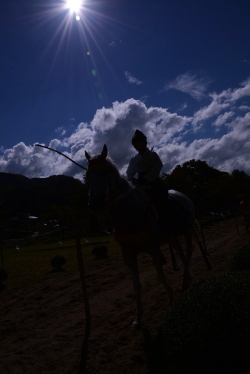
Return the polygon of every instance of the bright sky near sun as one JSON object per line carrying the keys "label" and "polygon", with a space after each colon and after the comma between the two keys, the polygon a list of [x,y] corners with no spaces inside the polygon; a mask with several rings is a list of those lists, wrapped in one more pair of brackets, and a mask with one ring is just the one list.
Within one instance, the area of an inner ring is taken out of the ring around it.
{"label": "bright sky near sun", "polygon": [[67,0],[65,4],[65,8],[67,9],[71,12],[75,14],[75,19],[79,21],[80,20],[80,16],[79,13],[80,13],[83,2],[84,1],[78,0]]}
{"label": "bright sky near sun", "polygon": [[164,0],[70,0],[8,0],[0,3],[0,89],[1,99],[0,122],[0,172],[21,174],[31,178],[60,174],[81,177],[83,171],[58,154],[35,146],[36,143],[44,144],[62,152],[85,166],[84,150],[91,154],[100,152],[104,143],[108,146],[109,154],[121,171],[125,173],[128,162],[135,153],[130,140],[137,128],[147,134],[149,146],[156,150],[164,163],[163,172],[169,172],[177,165],[193,159],[199,159],[218,169],[230,172],[237,168],[250,174],[249,154],[250,150],[250,2],[245,0],[232,1]]}

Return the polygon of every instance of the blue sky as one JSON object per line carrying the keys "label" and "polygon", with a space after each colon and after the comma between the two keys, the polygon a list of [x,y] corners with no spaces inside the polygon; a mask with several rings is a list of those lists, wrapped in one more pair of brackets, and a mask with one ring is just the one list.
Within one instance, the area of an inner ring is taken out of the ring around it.
{"label": "blue sky", "polygon": [[192,159],[204,160],[213,167],[230,172],[235,169],[243,170],[250,175],[250,40],[250,1],[236,1],[134,0],[86,0],[81,2],[81,9],[73,13],[64,0],[5,0],[0,3],[0,87],[1,100],[0,121],[0,171],[25,175],[29,177],[44,177],[56,174],[63,174],[81,178],[82,170],[58,154],[36,147],[37,142],[57,149],[80,163],[85,164],[84,150],[91,154],[100,152],[104,143],[108,146],[110,156],[123,174],[134,152],[130,140],[137,127],[147,135],[149,144],[158,152],[164,164],[163,171],[168,173],[177,165]]}

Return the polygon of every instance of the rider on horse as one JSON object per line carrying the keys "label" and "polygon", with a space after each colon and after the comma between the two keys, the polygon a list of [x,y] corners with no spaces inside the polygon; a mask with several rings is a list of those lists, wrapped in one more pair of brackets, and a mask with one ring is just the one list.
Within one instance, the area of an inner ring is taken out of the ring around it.
{"label": "rider on horse", "polygon": [[[132,143],[134,147],[138,152],[130,161],[127,171],[127,175],[128,179],[136,186],[144,190],[150,197],[151,203],[152,201],[154,205],[158,214],[159,218],[163,218],[166,214],[166,205],[168,201],[168,192],[167,188],[162,180],[159,175],[163,165],[161,160],[157,153],[152,150],[154,149],[149,149],[147,145],[147,138],[141,131],[137,129],[134,134],[132,139]],[[135,177],[136,173],[138,178],[137,180]],[[164,206],[164,209],[161,208]]]}
{"label": "rider on horse", "polygon": [[[139,184],[146,189],[150,190],[155,184],[159,183],[159,175],[163,165],[160,158],[157,153],[147,147],[147,138],[141,131],[137,129],[132,139],[132,143],[134,147],[138,152],[130,161],[127,170],[127,176],[130,181],[134,184]],[[138,179],[134,178],[137,173]]]}
{"label": "rider on horse", "polygon": [[[127,176],[129,181],[146,191],[150,198],[156,209],[159,220],[162,227],[171,226],[178,219],[175,215],[181,216],[185,221],[186,211],[172,200],[168,198],[168,188],[159,176],[163,165],[161,160],[157,153],[147,147],[147,138],[141,131],[137,129],[132,138],[132,144],[138,153],[130,160],[127,170]],[[138,179],[134,178],[137,173]],[[181,221],[179,217],[178,221]]]}

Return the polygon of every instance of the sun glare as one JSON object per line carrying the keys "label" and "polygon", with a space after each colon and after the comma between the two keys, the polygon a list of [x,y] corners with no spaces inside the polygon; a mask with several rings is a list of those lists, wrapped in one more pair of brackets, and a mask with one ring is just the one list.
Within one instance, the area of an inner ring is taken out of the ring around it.
{"label": "sun glare", "polygon": [[[91,0],[58,0],[53,2],[50,6],[46,7],[36,14],[37,20],[42,30],[47,23],[54,25],[51,37],[41,57],[44,58],[53,48],[53,57],[48,74],[47,81],[48,82],[57,65],[59,64],[58,60],[63,59],[68,62],[69,51],[73,51],[78,44],[79,53],[84,59],[85,67],[81,73],[88,75],[95,98],[103,102],[104,98],[104,90],[100,72],[99,73],[97,61],[100,55],[116,79],[112,66],[103,51],[99,42],[100,37],[102,41],[102,34],[104,29],[108,26],[112,25],[117,22],[109,16],[97,11],[96,7],[92,5]],[[70,59],[70,65],[72,61],[74,60]],[[70,42],[74,39],[74,43]]]}
{"label": "sun glare", "polygon": [[76,14],[80,11],[82,3],[82,1],[80,0],[67,0],[66,3],[67,10],[68,8],[72,13],[76,13]]}

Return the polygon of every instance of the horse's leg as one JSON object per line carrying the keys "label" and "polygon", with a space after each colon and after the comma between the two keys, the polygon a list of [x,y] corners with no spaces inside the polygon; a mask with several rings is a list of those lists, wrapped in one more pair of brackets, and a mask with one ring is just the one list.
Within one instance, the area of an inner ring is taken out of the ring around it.
{"label": "horse's leg", "polygon": [[182,248],[176,235],[171,235],[173,234],[169,235],[168,240],[169,246],[175,249],[178,255],[184,266],[185,266],[186,262],[186,257],[184,252]]}
{"label": "horse's leg", "polygon": [[135,295],[136,307],[136,317],[132,325],[133,330],[141,327],[141,323],[143,312],[143,310],[141,298],[141,286],[139,274],[138,264],[137,259],[138,249],[133,247],[125,246],[121,246],[122,253],[125,264],[127,265],[130,270],[132,278],[133,286]]}
{"label": "horse's leg", "polygon": [[179,270],[179,269],[174,253],[173,248],[170,242],[168,243],[169,245],[170,251],[172,262],[173,268],[175,271]]}
{"label": "horse's leg", "polygon": [[169,305],[171,305],[174,299],[174,296],[172,288],[170,286],[167,281],[163,271],[162,264],[161,253],[160,248],[153,248],[152,251],[151,255],[153,259],[157,274],[158,277],[160,281],[163,285],[167,292],[169,300]]}
{"label": "horse's leg", "polygon": [[181,246],[179,241],[177,237],[177,235],[171,235],[171,237],[169,237],[169,243],[174,247],[178,254],[180,258],[184,268],[183,274],[182,283],[181,287],[183,291],[189,287],[191,285],[190,284],[189,263],[192,255],[192,249],[191,251],[192,245],[192,238],[188,245],[186,240],[186,245],[189,249],[190,250],[186,250],[186,254]]}
{"label": "horse's leg", "polygon": [[193,229],[194,237],[196,241],[197,242],[200,249],[202,255],[206,264],[208,269],[211,270],[212,268],[212,267],[208,259],[207,254],[207,253],[204,247],[200,241],[197,233],[195,230],[196,229]]}
{"label": "horse's leg", "polygon": [[141,298],[141,286],[138,266],[137,257],[135,257],[133,263],[129,263],[131,264],[129,265],[132,277],[134,291],[135,295],[136,307],[136,317],[132,325],[132,329],[137,329],[141,327],[141,323],[143,312],[143,310]]}
{"label": "horse's leg", "polygon": [[193,235],[192,230],[187,230],[187,231],[184,236],[185,237],[186,247],[186,262],[184,268],[183,280],[182,285],[182,289],[184,290],[188,288],[190,286],[191,280],[189,269],[190,262],[192,257],[193,249]]}

